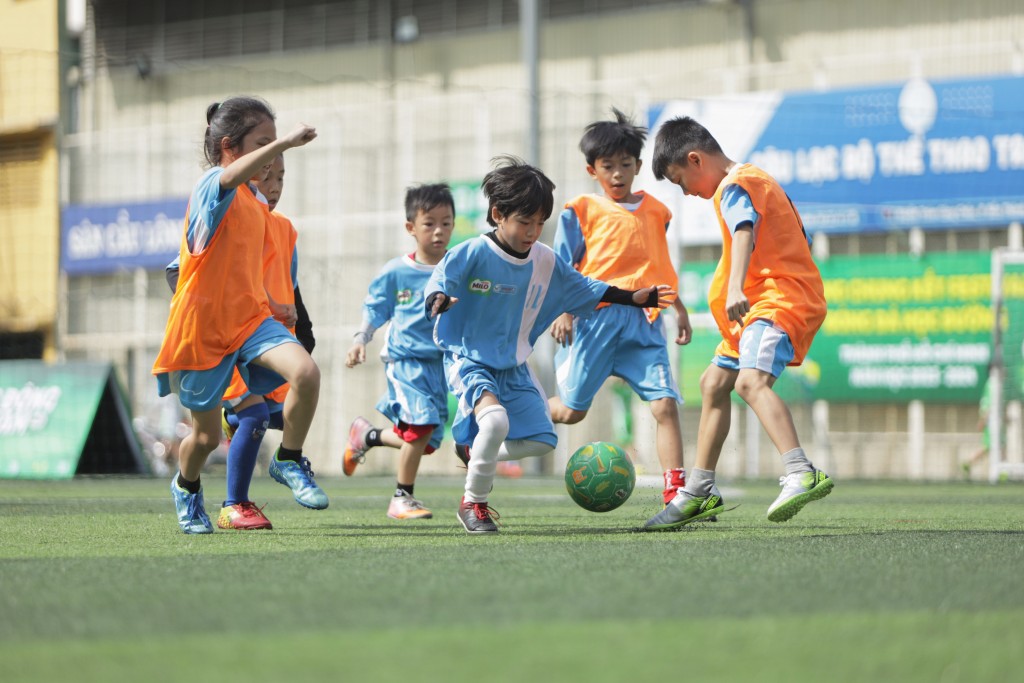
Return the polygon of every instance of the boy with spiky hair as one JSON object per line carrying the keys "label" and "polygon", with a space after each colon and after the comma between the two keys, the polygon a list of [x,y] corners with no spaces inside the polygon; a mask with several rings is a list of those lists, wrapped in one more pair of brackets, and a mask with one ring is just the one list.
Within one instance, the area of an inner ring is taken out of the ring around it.
{"label": "boy with spiky hair", "polygon": [[488,499],[498,461],[547,454],[557,443],[543,391],[526,362],[537,339],[563,311],[587,316],[600,301],[638,307],[666,307],[676,295],[667,284],[627,291],[579,274],[538,239],[553,207],[553,184],[540,170],[512,157],[502,157],[483,181],[482,189],[489,202],[487,221],[495,230],[463,243],[448,252],[435,269],[426,290],[427,315],[437,317],[433,337],[445,353],[446,376],[459,403],[452,430],[454,438],[468,456],[465,492],[456,516],[469,534],[497,533]]}
{"label": "boy with spiky hair", "polygon": [[347,354],[346,365],[350,368],[366,361],[366,347],[375,330],[390,322],[382,357],[389,391],[377,403],[377,409],[394,424],[393,430],[378,429],[361,416],[351,423],[343,464],[344,475],[351,476],[370,448],[381,445],[400,449],[396,485],[386,516],[401,520],[432,518],[432,513],[414,495],[414,485],[422,455],[433,452],[440,445],[448,415],[447,395],[441,351],[432,339],[432,324],[424,313],[424,289],[437,264],[446,253],[455,220],[454,200],[447,183],[417,185],[408,189],[405,197],[406,229],[416,242],[414,253],[392,259],[372,282],[363,307],[363,324]]}
{"label": "boy with spiky hair", "polygon": [[[613,107],[614,121],[596,121],[587,126],[579,146],[585,157],[589,176],[598,182],[603,193],[582,195],[568,202],[559,219],[554,249],[561,260],[585,275],[628,289],[667,282],[675,289],[678,275],[671,261],[666,233],[672,213],[654,197],[631,189],[641,165],[640,157],[647,131]],[[639,397],[649,403],[657,424],[656,451],[663,474],[662,504],[668,504],[685,482],[682,439],[678,409],[681,399],[671,367],[659,308],[612,307],[602,302],[590,317],[576,318],[566,312],[555,321],[550,332],[559,344],[555,357],[558,396],[549,399],[552,418],[556,423],[576,424],[585,417],[596,394],[609,375],[624,379]],[[676,344],[689,344],[692,332],[687,311],[678,298],[671,301],[677,313]]]}
{"label": "boy with spiky hair", "polygon": [[720,495],[714,492],[715,469],[730,427],[731,395],[734,390],[751,407],[781,455],[785,469],[780,494],[767,510],[767,519],[774,522],[786,522],[810,502],[826,496],[833,489],[833,479],[813,465],[801,447],[789,409],[772,387],[787,365],[800,365],[826,315],[823,281],[811,255],[810,242],[796,208],[778,182],[762,169],[729,159],[709,130],[688,116],[667,121],[658,132],[653,157],[654,177],[671,181],[686,194],[712,200],[723,237],[723,251],[709,290],[709,308],[723,338],[700,382],[702,402],[695,464],[689,481],[672,502],[644,525],[647,530],[663,530],[682,526],[725,509]]}

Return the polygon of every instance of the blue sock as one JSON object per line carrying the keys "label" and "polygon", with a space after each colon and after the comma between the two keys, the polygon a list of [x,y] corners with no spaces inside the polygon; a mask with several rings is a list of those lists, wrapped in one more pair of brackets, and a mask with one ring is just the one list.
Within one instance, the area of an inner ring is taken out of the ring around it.
{"label": "blue sock", "polygon": [[227,463],[227,498],[224,502],[224,507],[249,500],[249,488],[260,448],[269,419],[269,413],[265,402],[248,407],[237,414],[239,424],[228,450]]}
{"label": "blue sock", "polygon": [[274,430],[283,431],[284,424],[283,417],[283,410],[277,410],[269,414],[269,428]]}

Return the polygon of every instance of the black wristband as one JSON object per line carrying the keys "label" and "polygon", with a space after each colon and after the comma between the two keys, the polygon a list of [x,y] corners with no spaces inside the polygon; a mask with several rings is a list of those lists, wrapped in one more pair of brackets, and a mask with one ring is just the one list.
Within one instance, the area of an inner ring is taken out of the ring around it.
{"label": "black wristband", "polygon": [[431,294],[425,301],[425,309],[427,318],[429,319],[433,317],[433,308],[435,300],[439,297],[443,297],[442,303],[438,313],[442,313],[449,309],[451,305],[451,297],[440,291],[438,291]]}
{"label": "black wristband", "polygon": [[637,290],[625,290],[610,285],[600,300],[607,303],[622,305],[626,305],[643,308],[657,308],[659,303],[658,290],[654,288],[645,302],[638,304],[633,301],[633,296]]}

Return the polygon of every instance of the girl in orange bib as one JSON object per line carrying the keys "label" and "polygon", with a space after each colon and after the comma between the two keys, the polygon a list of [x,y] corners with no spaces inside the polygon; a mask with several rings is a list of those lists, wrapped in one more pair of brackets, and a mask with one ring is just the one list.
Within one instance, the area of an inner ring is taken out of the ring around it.
{"label": "girl in orange bib", "polygon": [[[316,137],[316,130],[302,123],[283,138],[277,139],[273,113],[265,102],[256,98],[238,97],[208,107],[204,151],[211,168],[200,178],[191,194],[179,256],[181,273],[171,302],[164,340],[153,368],[161,397],[173,392],[192,414],[192,431],[179,446],[179,471],[171,485],[180,528],[186,533],[211,533],[213,529],[204,507],[199,474],[209,454],[219,445],[221,431],[220,403],[236,366],[252,393],[269,393],[286,381],[292,386],[285,401],[282,445],[275,457],[285,464],[297,486],[316,486],[301,450],[318,402],[320,379],[319,369],[292,334],[275,318],[264,285],[263,255],[268,213],[250,182],[266,175],[273,160],[287,149],[304,145]],[[289,312],[276,305],[278,317]]]}

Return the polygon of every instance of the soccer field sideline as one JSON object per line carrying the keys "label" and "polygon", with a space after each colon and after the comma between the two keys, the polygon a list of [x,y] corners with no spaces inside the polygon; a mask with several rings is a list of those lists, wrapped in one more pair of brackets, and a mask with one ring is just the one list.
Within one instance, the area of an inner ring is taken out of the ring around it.
{"label": "soccer field sideline", "polygon": [[[333,505],[321,513],[298,508],[286,489],[260,476],[252,489],[276,525],[271,532],[224,532],[193,538],[178,533],[165,480],[93,478],[62,482],[0,481],[0,655],[9,681],[180,681],[182,667],[204,680],[255,676],[261,680],[317,680],[356,676],[361,681],[421,680],[660,681],[692,666],[721,680],[940,681],[1012,681],[1021,663],[1016,641],[1024,620],[1022,487],[839,482],[835,493],[781,526],[764,520],[764,510],[778,489],[774,482],[734,482],[728,495],[744,503],[715,523],[675,533],[630,534],[657,505],[658,490],[640,486],[623,508],[604,514],[588,513],[571,504],[558,478],[498,479],[493,500],[503,515],[502,532],[492,539],[468,536],[454,517],[462,482],[455,478],[423,478],[416,491],[435,511],[435,519],[405,524],[384,518],[391,482],[387,477],[322,480]],[[204,477],[211,501],[224,479]]]}

